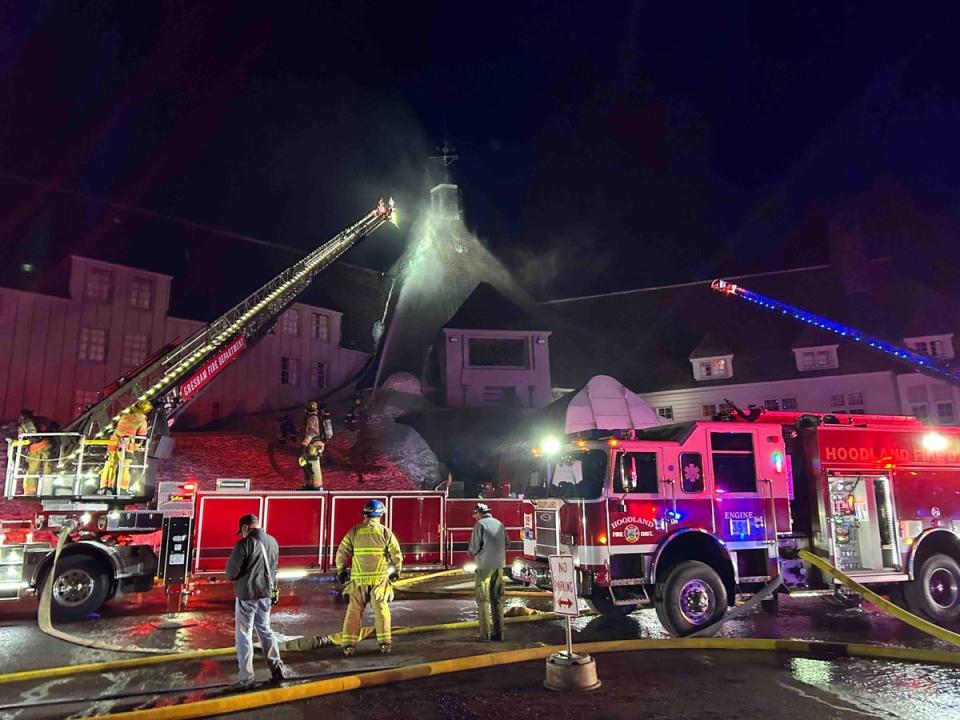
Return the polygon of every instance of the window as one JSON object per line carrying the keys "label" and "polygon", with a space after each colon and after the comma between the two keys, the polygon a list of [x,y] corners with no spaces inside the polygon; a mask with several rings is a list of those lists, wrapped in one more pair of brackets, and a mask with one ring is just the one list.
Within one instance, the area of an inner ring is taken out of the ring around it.
{"label": "window", "polygon": [[470,366],[515,367],[525,368],[529,367],[527,344],[526,339],[483,339],[473,338],[468,340],[469,350],[469,362]]}
{"label": "window", "polygon": [[330,325],[328,315],[321,313],[313,313],[313,338],[322,341],[329,341]]}
{"label": "window", "polygon": [[715,483],[718,490],[731,493],[748,492],[756,492],[756,477],[752,433],[711,433],[711,444]]}
{"label": "window", "polygon": [[920,405],[911,405],[911,414],[915,416],[918,420],[925,421],[929,418],[928,407],[925,403]]}
{"label": "window", "polygon": [[843,394],[831,394],[829,397],[829,406],[832,408],[842,408],[845,403],[845,399]]}
{"label": "window", "polygon": [[130,285],[129,304],[133,307],[143,309],[150,309],[152,306],[153,290],[153,280],[143,277],[132,277]]}
{"label": "window", "polygon": [[315,362],[312,368],[311,379],[311,386],[315,389],[321,389],[325,388],[327,384],[326,369],[325,363],[321,362]]}
{"label": "window", "polygon": [[75,392],[75,406],[77,414],[80,414],[86,411],[91,406],[99,401],[99,393],[95,390],[89,390],[77,389]]}
{"label": "window", "polygon": [[284,385],[298,385],[299,377],[299,359],[295,358],[281,357],[281,374],[280,383]]}
{"label": "window", "polygon": [[716,404],[703,404],[701,410],[701,415],[704,417],[709,419],[714,417],[717,413],[717,408]]}
{"label": "window", "polygon": [[112,282],[112,272],[108,270],[100,268],[89,268],[87,273],[85,295],[89,299],[101,302],[109,302]]}
{"label": "window", "polygon": [[701,377],[706,378],[723,378],[728,377],[728,362],[724,359],[713,359],[709,360],[704,360],[699,362],[700,372]]}
{"label": "window", "polygon": [[949,425],[955,424],[956,420],[953,402],[939,402],[936,404],[937,410],[937,419],[940,424]]}
{"label": "window", "polygon": [[682,453],[680,456],[681,480],[681,488],[683,493],[699,493],[704,491],[704,483],[702,457],[700,453]]}
{"label": "window", "polygon": [[671,420],[674,418],[672,406],[668,406],[664,407],[660,407],[656,408],[657,415],[661,418]]}
{"label": "window", "polygon": [[659,485],[656,456],[656,452],[626,452],[618,454],[616,472],[614,478],[614,491],[618,493],[636,493],[659,494]]}
{"label": "window", "polygon": [[798,370],[803,371],[810,371],[837,368],[838,366],[837,346],[825,346],[817,348],[802,348],[794,350]]}
{"label": "window", "polygon": [[953,337],[952,333],[943,335],[909,338],[905,338],[905,344],[915,352],[936,358],[949,359],[954,358]]}
{"label": "window", "polygon": [[864,396],[862,392],[857,392],[855,393],[847,393],[847,403],[850,405],[864,405]]}
{"label": "window", "polygon": [[763,401],[763,405],[764,409],[772,411],[780,411],[780,401],[777,399],[769,399]]}
{"label": "window", "polygon": [[281,334],[291,336],[299,336],[300,318],[299,309],[288,309],[281,317],[280,328]]}
{"label": "window", "polygon": [[798,398],[783,398],[781,401],[781,409],[785,411],[794,411],[798,409]]}
{"label": "window", "polygon": [[515,386],[484,386],[482,399],[484,405],[493,405],[511,407],[516,407],[519,403]]}
{"label": "window", "polygon": [[93,362],[104,362],[106,353],[106,330],[95,328],[82,328],[80,332],[78,351],[78,359]]}
{"label": "window", "polygon": [[531,497],[574,497],[584,499],[594,499],[600,497],[605,487],[607,477],[607,454],[600,450],[589,450],[562,456],[545,468],[541,476],[546,479],[541,487],[531,486],[527,488]]}
{"label": "window", "polygon": [[123,337],[121,362],[124,366],[132,368],[140,365],[146,358],[148,350],[148,338],[144,335],[132,334],[128,334]]}

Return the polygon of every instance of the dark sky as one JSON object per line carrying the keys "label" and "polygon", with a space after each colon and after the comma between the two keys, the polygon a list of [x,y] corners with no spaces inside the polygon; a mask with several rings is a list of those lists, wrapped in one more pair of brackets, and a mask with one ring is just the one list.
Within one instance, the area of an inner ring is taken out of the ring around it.
{"label": "dark sky", "polygon": [[[395,195],[408,216],[436,174],[427,159],[446,134],[462,156],[453,171],[463,190],[467,222],[492,249],[545,296],[569,295],[825,261],[823,221],[839,205],[859,206],[874,254],[905,253],[905,266],[952,280],[960,263],[960,242],[953,241],[960,185],[960,74],[957,70],[955,12],[947,3],[805,2],[580,2],[446,3],[294,2],[33,2],[0,4],[0,174],[22,176],[305,249],[367,212],[380,195]],[[0,177],[0,241],[28,259],[38,223],[56,196]],[[130,243],[141,221],[90,207],[83,222],[55,225],[56,241],[82,250],[104,236]],[[403,235],[382,235],[351,254],[351,260],[384,268],[402,248]]]}

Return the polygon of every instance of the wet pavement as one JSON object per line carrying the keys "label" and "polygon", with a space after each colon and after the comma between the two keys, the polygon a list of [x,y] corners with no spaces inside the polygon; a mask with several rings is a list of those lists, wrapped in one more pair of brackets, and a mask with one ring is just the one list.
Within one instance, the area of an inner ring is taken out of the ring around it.
{"label": "wet pavement", "polygon": [[[563,697],[542,688],[544,662],[433,678],[291,704],[270,710],[274,718],[315,717],[334,710],[339,718],[488,718],[501,711],[517,717],[548,717],[562,705],[564,718],[772,717],[783,718],[960,718],[960,668],[865,659],[800,657],[776,653],[705,651],[658,651],[596,655],[602,687],[592,693]],[[234,679],[235,663],[230,655],[132,670],[0,685],[0,717],[22,720],[53,717],[86,717],[99,713],[200,699],[219,689],[120,699],[101,699],[109,695],[229,684]],[[163,595],[156,592],[108,605],[101,617],[63,626],[66,631],[87,638],[175,651],[230,646],[233,633],[232,594],[229,584],[207,585],[178,618],[186,627],[165,630],[157,624],[166,618]],[[869,608],[846,610],[834,607],[815,597],[784,598],[778,617],[758,612],[725,624],[720,636],[824,640],[947,649],[945,645]],[[395,637],[394,654],[380,657],[372,640],[362,644],[356,656],[345,660],[334,647],[284,656],[292,671],[300,676],[362,671],[490,651],[564,642],[563,622],[552,620],[507,626],[507,642],[493,646],[473,641],[474,629]],[[18,612],[0,615],[0,673],[132,657],[78,647],[48,637],[39,632],[26,604]],[[318,577],[297,581],[274,612],[274,629],[285,636],[327,634],[338,631],[344,609],[327,580]],[[392,607],[395,627],[476,619],[476,609],[470,597],[400,594]],[[666,637],[652,610],[642,610],[620,621],[585,616],[574,621],[575,642]],[[548,609],[543,600],[509,598],[508,604]],[[45,705],[50,699],[86,699],[71,705]],[[267,670],[260,659],[257,672],[266,680]],[[33,707],[13,708],[9,705],[30,703]],[[262,711],[236,716],[261,717]]]}

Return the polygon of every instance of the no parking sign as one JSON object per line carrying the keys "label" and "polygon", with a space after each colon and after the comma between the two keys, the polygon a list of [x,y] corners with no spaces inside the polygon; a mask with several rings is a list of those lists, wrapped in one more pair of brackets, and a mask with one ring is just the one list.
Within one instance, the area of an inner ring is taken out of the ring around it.
{"label": "no parking sign", "polygon": [[576,573],[572,556],[566,555],[550,555],[549,560],[553,597],[553,609],[556,614],[571,617],[578,617],[580,614],[577,594]]}

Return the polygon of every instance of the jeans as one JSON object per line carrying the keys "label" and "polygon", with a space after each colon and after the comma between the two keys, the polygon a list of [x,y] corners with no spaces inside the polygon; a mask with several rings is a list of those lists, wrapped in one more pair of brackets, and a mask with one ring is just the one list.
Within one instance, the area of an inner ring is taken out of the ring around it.
{"label": "jeans", "polygon": [[264,654],[272,673],[282,669],[283,665],[280,655],[278,641],[270,626],[270,617],[272,602],[270,598],[249,601],[237,598],[235,606],[236,634],[235,639],[239,670],[237,679],[241,683],[248,683],[254,681],[252,632],[255,627]]}

